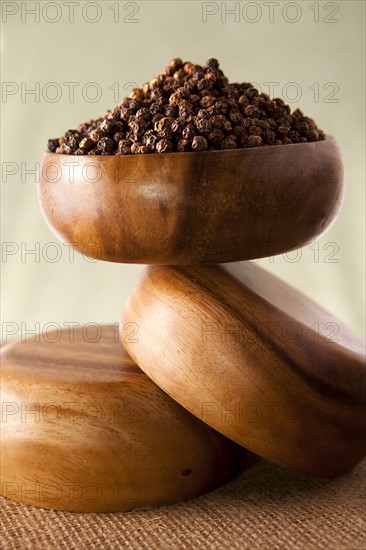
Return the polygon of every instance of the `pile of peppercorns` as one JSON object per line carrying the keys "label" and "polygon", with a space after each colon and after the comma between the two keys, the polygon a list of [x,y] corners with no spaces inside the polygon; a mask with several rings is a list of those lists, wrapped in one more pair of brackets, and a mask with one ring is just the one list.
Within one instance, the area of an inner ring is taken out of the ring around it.
{"label": "pile of peppercorns", "polygon": [[80,125],[76,130],[68,130],[62,138],[48,140],[48,150],[55,153],[78,155],[120,155],[217,150],[312,142],[326,139],[324,132],[318,129],[314,121],[297,109],[292,114],[289,106],[281,99],[271,99],[267,94],[261,93],[249,83],[230,83],[221,70],[217,59],[209,58],[202,67],[177,58],[156,78],[139,88],[134,89],[114,110],[110,110],[105,116]]}

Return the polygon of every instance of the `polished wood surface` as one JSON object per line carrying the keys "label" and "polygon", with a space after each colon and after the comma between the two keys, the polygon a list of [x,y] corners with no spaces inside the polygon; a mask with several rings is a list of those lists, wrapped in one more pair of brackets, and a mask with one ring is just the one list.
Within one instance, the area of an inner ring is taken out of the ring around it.
{"label": "polished wood surface", "polygon": [[342,474],[354,466],[366,453],[366,387],[365,344],[356,334],[308,298],[253,263],[244,262],[222,266],[152,266],[144,272],[134,288],[126,304],[122,323],[135,322],[139,328],[138,342],[124,342],[126,349],[139,366],[165,391],[185,408],[217,430],[261,456],[288,467],[317,476],[334,477]]}
{"label": "polished wood surface", "polygon": [[236,473],[246,460],[241,448],[207,426],[177,404],[154,384],[130,359],[119,342],[118,328],[103,326],[100,335],[92,328],[42,334],[38,343],[35,338],[6,345],[2,350],[2,425],[1,482],[2,494],[24,503],[51,508],[83,512],[111,512],[172,503],[194,497],[217,487]]}
{"label": "polished wood surface", "polygon": [[216,263],[258,258],[281,253],[298,248],[313,240],[327,229],[339,210],[343,194],[343,166],[338,146],[332,138],[320,142],[198,153],[177,153],[125,156],[71,156],[46,153],[43,158],[40,174],[39,198],[44,215],[50,226],[61,240],[73,243],[76,249],[88,256],[108,261],[155,264],[189,264]]}

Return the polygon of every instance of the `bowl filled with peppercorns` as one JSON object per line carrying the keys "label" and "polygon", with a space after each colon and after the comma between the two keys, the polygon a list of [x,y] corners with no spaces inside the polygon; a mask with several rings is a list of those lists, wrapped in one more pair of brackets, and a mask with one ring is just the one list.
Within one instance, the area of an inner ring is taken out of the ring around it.
{"label": "bowl filled with peppercorns", "polygon": [[118,105],[104,116],[67,131],[63,137],[50,140],[42,162],[39,192],[41,206],[48,223],[60,238],[72,242],[76,249],[91,257],[116,262],[175,264],[217,263],[251,259],[287,252],[311,242],[328,228],[339,210],[343,195],[344,172],[340,152],[335,140],[319,129],[314,121],[297,109],[293,113],[281,98],[272,99],[249,83],[230,83],[220,68],[217,60],[210,58],[201,66],[177,58],[156,78],[136,89]]}

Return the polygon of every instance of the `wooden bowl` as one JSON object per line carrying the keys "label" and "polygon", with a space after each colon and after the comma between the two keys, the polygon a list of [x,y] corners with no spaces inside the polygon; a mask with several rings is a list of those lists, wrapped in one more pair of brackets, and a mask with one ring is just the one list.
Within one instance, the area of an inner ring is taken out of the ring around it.
{"label": "wooden bowl", "polygon": [[46,220],[61,240],[72,242],[77,250],[90,257],[116,262],[166,264],[193,264],[226,262],[270,256],[296,249],[312,241],[327,229],[339,210],[343,193],[343,168],[339,150],[334,140],[330,138],[320,142],[223,151],[122,156],[71,156],[46,153],[43,158],[40,175],[39,198]]}
{"label": "wooden bowl", "polygon": [[129,358],[118,340],[118,333],[105,326],[95,343],[96,333],[91,329],[49,333],[29,340],[8,345],[2,351],[2,447],[1,487],[3,495],[28,504],[50,508],[82,512],[114,512],[173,503],[194,497],[219,486],[237,472],[242,459],[242,449],[197,419],[177,404],[155,385]]}
{"label": "wooden bowl", "polygon": [[259,455],[290,468],[322,477],[335,477],[351,469],[366,454],[366,389],[365,344],[358,336],[311,300],[253,263],[246,262],[224,266],[170,267],[158,266],[147,268],[128,299],[122,323],[133,322],[139,327],[138,342],[124,342],[127,351],[140,367],[169,395],[193,414],[223,434]]}

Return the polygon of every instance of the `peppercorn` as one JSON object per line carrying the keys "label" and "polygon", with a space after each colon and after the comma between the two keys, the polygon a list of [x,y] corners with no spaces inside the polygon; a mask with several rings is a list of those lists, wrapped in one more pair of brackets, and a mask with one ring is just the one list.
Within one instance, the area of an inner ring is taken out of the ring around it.
{"label": "peppercorn", "polygon": [[211,150],[311,142],[327,139],[325,133],[318,129],[314,120],[304,115],[298,108],[291,115],[291,108],[280,98],[271,99],[267,94],[261,93],[250,83],[230,83],[221,70],[217,59],[209,58],[202,67],[175,57],[162,73],[139,88],[134,88],[122,102],[104,116],[79,125],[76,130],[68,130],[61,138],[48,140],[48,150],[59,154],[78,155],[87,154],[104,155],[145,154],[156,152]]}
{"label": "peppercorn", "polygon": [[166,117],[176,118],[178,115],[178,113],[179,111],[177,106],[171,106],[169,105],[164,108],[164,113]]}
{"label": "peppercorn", "polygon": [[67,155],[71,154],[71,148],[67,145],[64,143],[57,148],[55,152],[59,154],[67,154]]}
{"label": "peppercorn", "polygon": [[192,74],[194,71],[194,65],[192,63],[188,62],[189,63],[185,63],[183,67],[184,72],[188,74]]}
{"label": "peppercorn", "polygon": [[171,141],[170,141],[166,139],[161,139],[161,140],[157,142],[156,149],[157,152],[160,153],[167,153],[172,151],[173,147]]}
{"label": "peppercorn", "polygon": [[207,137],[212,145],[220,145],[223,139],[224,139],[224,135],[222,131],[216,127],[209,132]]}
{"label": "peppercorn", "polygon": [[162,114],[163,112],[163,104],[158,102],[154,102],[156,103],[152,103],[149,108],[152,117],[153,116],[157,114]]}
{"label": "peppercorn", "polygon": [[164,115],[160,113],[155,113],[157,114],[154,114],[151,120],[152,127],[153,126],[154,126],[156,122],[160,120],[162,118],[164,118]]}
{"label": "peppercorn", "polygon": [[140,118],[145,120],[146,121],[150,120],[151,114],[150,110],[146,107],[141,107],[141,108],[137,110],[136,115],[137,118]]}
{"label": "peppercorn", "polygon": [[100,129],[107,134],[113,133],[115,124],[113,120],[110,120],[106,119],[102,121],[100,125]]}
{"label": "peppercorn", "polygon": [[260,120],[258,123],[258,126],[263,130],[268,130],[270,129],[270,125],[269,125],[268,121],[264,120]]}
{"label": "peppercorn", "polygon": [[218,69],[219,68],[219,64],[218,60],[213,58],[208,58],[210,59],[207,59],[204,65],[204,68]]}
{"label": "peppercorn", "polygon": [[114,140],[117,144],[120,140],[124,139],[124,135],[123,132],[116,132],[113,136],[113,142]]}
{"label": "peppercorn", "polygon": [[154,124],[154,129],[157,133],[158,137],[163,138],[167,138],[168,140],[171,136],[172,132],[171,126],[172,126],[173,119],[169,117],[164,117],[160,119]]}
{"label": "peppercorn", "polygon": [[194,152],[194,150],[199,151],[203,151],[207,150],[208,146],[208,143],[206,139],[202,136],[195,136],[192,141],[192,143],[191,147]]}
{"label": "peppercorn", "polygon": [[118,153],[123,154],[130,154],[131,152],[131,147],[127,142],[126,140],[120,140],[118,144]]}
{"label": "peppercorn", "polygon": [[96,143],[105,136],[105,133],[99,128],[95,128],[97,129],[92,130],[89,136],[91,140],[95,143]]}
{"label": "peppercorn", "polygon": [[177,135],[181,135],[183,129],[186,123],[185,119],[183,118],[176,118],[172,123],[171,129],[173,133]]}
{"label": "peppercorn", "polygon": [[196,135],[197,133],[193,125],[192,124],[188,124],[188,125],[184,127],[182,131],[182,135],[183,139],[193,139]]}
{"label": "peppercorn", "polygon": [[144,135],[143,140],[143,144],[147,146],[151,151],[154,151],[157,143],[158,139],[157,135],[153,133],[154,132],[150,130]]}
{"label": "peppercorn", "polygon": [[264,138],[265,142],[269,145],[272,145],[275,140],[275,135],[273,131],[269,130],[265,130],[264,133]]}
{"label": "peppercorn", "polygon": [[237,110],[232,109],[229,114],[229,120],[235,124],[239,124],[243,121],[243,117],[239,111]]}
{"label": "peppercorn", "polygon": [[151,149],[146,146],[142,145],[138,147],[137,154],[147,154],[151,153]]}
{"label": "peppercorn", "polygon": [[183,100],[178,104],[179,110],[179,117],[183,117],[187,118],[193,115],[193,108],[192,104],[184,100]]}
{"label": "peppercorn", "polygon": [[191,147],[191,142],[188,140],[183,139],[179,141],[177,145],[177,151],[180,152],[186,152],[190,151]]}
{"label": "peppercorn", "polygon": [[285,126],[280,126],[277,128],[277,132],[282,136],[287,136],[288,132],[289,132],[289,128]]}
{"label": "peppercorn", "polygon": [[205,134],[211,131],[212,127],[212,124],[210,120],[205,118],[197,118],[196,116],[195,124],[198,131]]}
{"label": "peppercorn", "polygon": [[246,134],[246,130],[244,126],[242,125],[235,125],[232,131],[233,133],[236,137],[240,137],[241,135]]}
{"label": "peppercorn", "polygon": [[131,153],[134,154],[138,154],[139,149],[141,144],[137,142],[133,142],[135,143],[132,143],[131,148]]}
{"label": "peppercorn", "polygon": [[226,132],[231,132],[232,128],[232,125],[230,121],[226,120],[225,121],[222,127]]}
{"label": "peppercorn", "polygon": [[307,135],[308,142],[309,141],[318,141],[319,135],[317,131],[315,130],[310,130]]}
{"label": "peppercorn", "polygon": [[183,66],[183,62],[181,58],[173,58],[170,63],[170,67],[175,71],[179,69]]}
{"label": "peppercorn", "polygon": [[[68,135],[66,139],[66,144],[70,149],[70,154],[71,154],[76,150],[78,146],[79,134],[75,135]],[[65,136],[66,138],[66,133]]]}
{"label": "peppercorn", "polygon": [[248,138],[247,146],[250,147],[257,147],[261,145],[262,144],[262,140],[260,136],[256,135],[250,135]]}
{"label": "peppercorn", "polygon": [[105,138],[100,139],[97,144],[97,149],[102,152],[109,154],[114,150],[116,146],[115,142],[111,139],[107,137],[103,137]]}
{"label": "peppercorn", "polygon": [[236,149],[237,147],[237,142],[232,139],[228,137],[221,142],[221,149]]}
{"label": "peppercorn", "polygon": [[203,96],[200,101],[200,105],[204,108],[211,107],[216,102],[216,98],[212,96],[209,95]]}
{"label": "peppercorn", "polygon": [[90,151],[94,146],[94,142],[88,137],[84,138],[79,142],[79,148],[82,150],[86,151]]}
{"label": "peppercorn", "polygon": [[56,150],[59,146],[59,139],[55,138],[57,139],[49,139],[48,142],[48,150],[51,152],[55,152]]}
{"label": "peppercorn", "polygon": [[192,94],[189,99],[190,102],[193,107],[198,107],[200,103],[201,99],[199,95],[193,94]]}
{"label": "peppercorn", "polygon": [[120,119],[126,122],[128,122],[130,118],[133,114],[133,110],[129,108],[123,106],[120,110]]}
{"label": "peppercorn", "polygon": [[262,132],[260,128],[254,125],[249,128],[249,134],[252,135],[258,135],[260,136]]}

